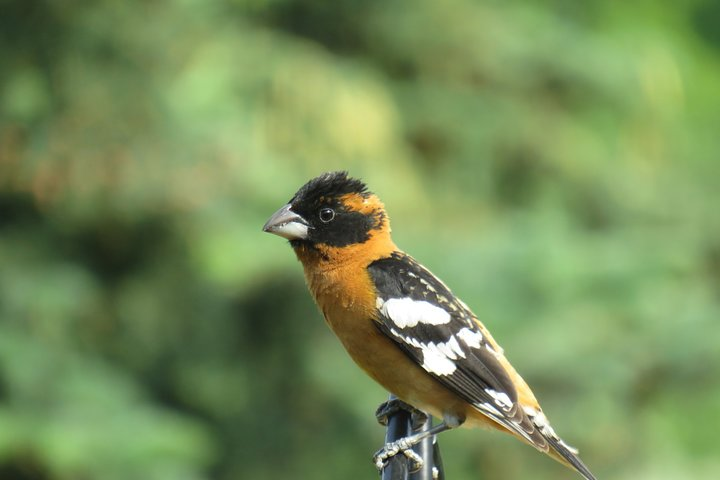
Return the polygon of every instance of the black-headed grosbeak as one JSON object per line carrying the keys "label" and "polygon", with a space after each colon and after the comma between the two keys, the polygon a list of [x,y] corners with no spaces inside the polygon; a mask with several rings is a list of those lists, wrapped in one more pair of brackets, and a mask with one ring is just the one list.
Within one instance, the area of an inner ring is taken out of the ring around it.
{"label": "black-headed grosbeak", "polygon": [[[503,351],[484,326],[463,302],[454,295],[444,283],[393,243],[389,221],[383,204],[361,181],[348,177],[346,172],[330,172],[309,181],[264,225],[263,230],[287,238],[303,266],[308,286],[328,324],[356,363],[384,388],[412,406],[443,419],[443,423],[431,429],[430,435],[461,425],[491,427],[507,432],[577,471],[588,480],[596,479],[578,457],[577,451],[562,441],[552,428],[529,387],[504,356]],[[428,434],[417,434],[386,446],[376,457],[377,464],[424,438]]]}

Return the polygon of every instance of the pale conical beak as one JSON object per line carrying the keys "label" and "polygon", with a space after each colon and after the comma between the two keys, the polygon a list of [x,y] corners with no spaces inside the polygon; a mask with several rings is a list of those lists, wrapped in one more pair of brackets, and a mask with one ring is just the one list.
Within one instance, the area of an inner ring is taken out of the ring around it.
{"label": "pale conical beak", "polygon": [[291,205],[287,204],[273,214],[263,227],[263,231],[283,237],[290,240],[303,239],[307,239],[309,226],[305,219],[291,210]]}

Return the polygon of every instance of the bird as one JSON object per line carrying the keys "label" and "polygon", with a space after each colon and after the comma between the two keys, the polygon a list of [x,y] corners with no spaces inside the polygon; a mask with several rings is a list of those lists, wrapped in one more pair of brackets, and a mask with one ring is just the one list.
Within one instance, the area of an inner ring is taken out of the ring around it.
{"label": "bird", "polygon": [[578,456],[578,451],[563,441],[554,430],[530,388],[507,359],[503,350],[475,314],[441,280],[395,244],[391,235],[390,221],[383,203],[360,179],[353,178],[345,171],[332,171],[320,175],[304,184],[263,226],[263,231],[286,238],[303,267],[306,283],[326,322],[357,365],[389,392],[418,410],[429,413],[443,421],[428,431],[387,444],[373,459],[379,469],[387,459],[400,451],[406,452],[423,438],[460,426],[493,428],[510,434],[576,471],[587,480],[596,479]]}

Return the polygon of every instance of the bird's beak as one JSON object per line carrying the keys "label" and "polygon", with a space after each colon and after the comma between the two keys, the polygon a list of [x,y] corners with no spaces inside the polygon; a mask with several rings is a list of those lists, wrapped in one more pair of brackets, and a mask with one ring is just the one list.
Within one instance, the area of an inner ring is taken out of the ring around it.
{"label": "bird's beak", "polygon": [[287,204],[273,214],[263,227],[264,232],[272,233],[290,240],[303,239],[307,239],[309,225],[306,220],[291,210],[291,204]]}

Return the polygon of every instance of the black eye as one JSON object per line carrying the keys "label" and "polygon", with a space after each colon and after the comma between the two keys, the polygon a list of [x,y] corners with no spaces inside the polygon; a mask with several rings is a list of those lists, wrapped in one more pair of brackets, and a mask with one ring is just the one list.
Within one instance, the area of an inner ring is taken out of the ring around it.
{"label": "black eye", "polygon": [[333,220],[335,216],[335,212],[333,209],[329,208],[324,208],[320,210],[319,215],[320,220],[324,223],[327,223]]}

